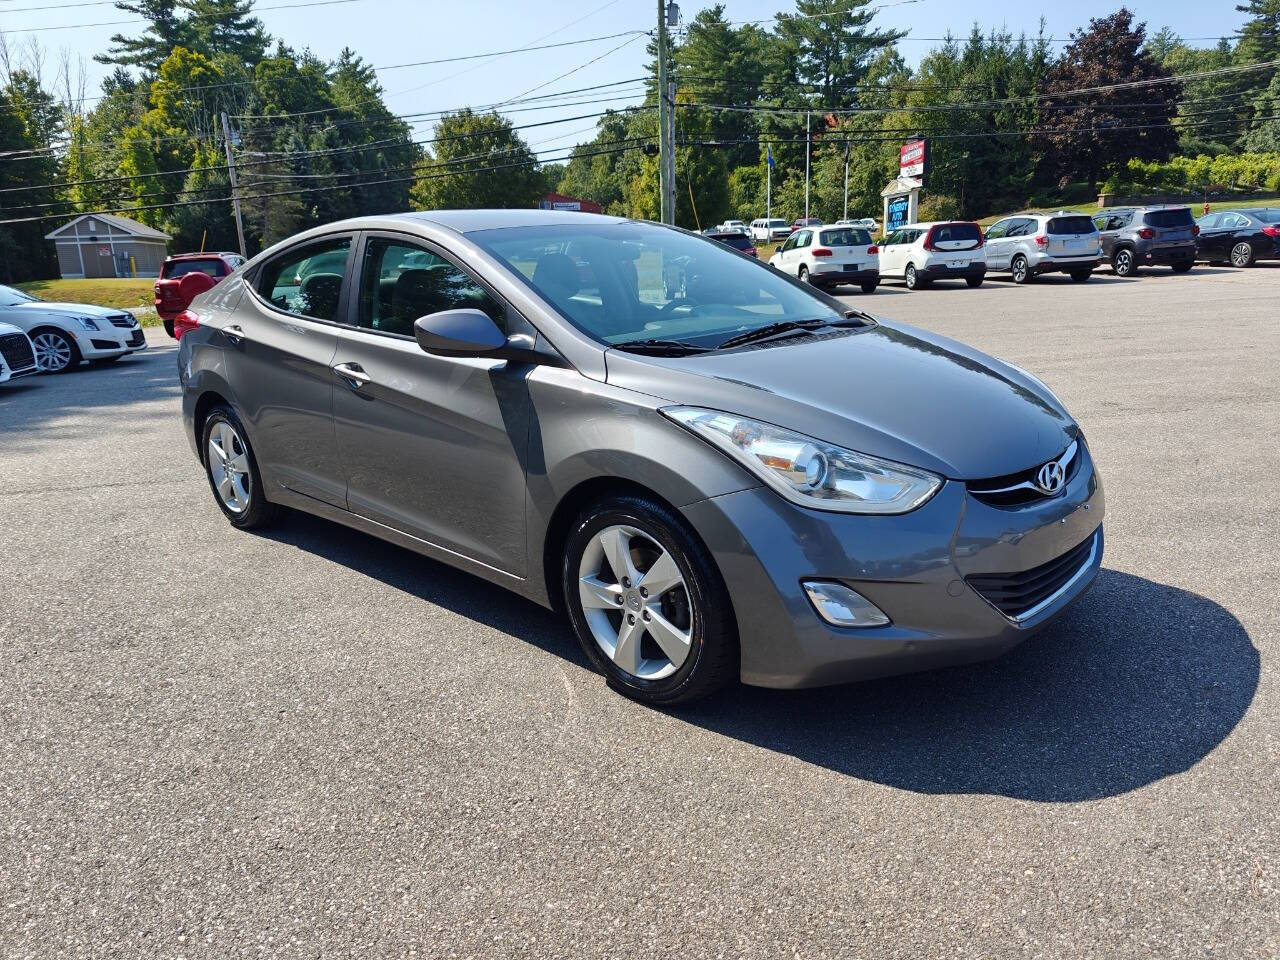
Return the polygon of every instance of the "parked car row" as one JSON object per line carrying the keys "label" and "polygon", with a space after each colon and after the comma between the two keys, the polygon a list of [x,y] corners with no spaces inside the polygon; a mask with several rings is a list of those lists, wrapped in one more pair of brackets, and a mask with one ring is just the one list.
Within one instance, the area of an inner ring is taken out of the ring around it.
{"label": "parked car row", "polygon": [[[35,361],[41,372],[60,373],[74,368],[86,361],[92,364],[106,364],[147,347],[145,336],[137,319],[127,311],[85,304],[47,302],[11,287],[0,285],[0,325],[15,328],[28,338]],[[16,340],[8,340],[14,350],[26,357]],[[11,362],[6,351],[4,364],[10,368]]]}
{"label": "parked car row", "polygon": [[1262,259],[1280,259],[1280,209],[1269,208],[1223,211],[1194,220],[1187,206],[1158,206],[1108,210],[1093,217],[1074,211],[1018,214],[996,221],[984,232],[976,221],[918,222],[895,230],[877,246],[868,231],[853,226],[802,227],[789,235],[769,264],[804,281],[828,288],[845,284],[858,286],[866,293],[874,292],[882,279],[900,279],[912,291],[942,280],[963,280],[971,287],[980,286],[989,273],[1005,273],[1018,285],[1047,273],[1066,273],[1075,282],[1086,282],[1095,270],[1108,265],[1117,276],[1132,277],[1143,267],[1168,266],[1180,274],[1191,270],[1198,260],[1247,267]]}

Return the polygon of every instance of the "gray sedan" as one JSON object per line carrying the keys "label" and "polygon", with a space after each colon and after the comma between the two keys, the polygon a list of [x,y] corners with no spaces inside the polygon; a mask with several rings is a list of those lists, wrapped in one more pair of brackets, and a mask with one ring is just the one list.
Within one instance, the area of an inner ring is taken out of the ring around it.
{"label": "gray sedan", "polygon": [[351,220],[307,231],[261,254],[191,305],[196,327],[180,339],[185,430],[221,510],[237,528],[264,525],[281,505],[317,514],[461,568],[565,613],[590,660],[617,689],[648,703],[693,701],[732,680],[781,688],[826,684],[989,658],[1019,643],[1059,614],[1089,586],[1102,560],[1103,491],[1083,434],[1057,398],[1033,375],[945,338],[874,320],[719,243],[677,229],[587,214],[517,210],[433,212]]}

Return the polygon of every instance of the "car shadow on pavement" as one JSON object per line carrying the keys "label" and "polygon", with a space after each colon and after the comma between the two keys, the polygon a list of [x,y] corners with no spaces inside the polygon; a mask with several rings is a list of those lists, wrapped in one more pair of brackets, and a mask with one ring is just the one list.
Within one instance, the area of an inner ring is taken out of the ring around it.
{"label": "car shadow on pavement", "polygon": [[864,780],[921,793],[977,793],[1045,802],[1073,802],[1118,795],[1191,768],[1226,738],[1244,716],[1258,685],[1261,658],[1241,624],[1224,607],[1196,594],[1113,570],[1103,570],[1089,593],[1060,620],[998,660],[982,664],[819,690],[781,691],[740,687],[685,715],[688,722]]}

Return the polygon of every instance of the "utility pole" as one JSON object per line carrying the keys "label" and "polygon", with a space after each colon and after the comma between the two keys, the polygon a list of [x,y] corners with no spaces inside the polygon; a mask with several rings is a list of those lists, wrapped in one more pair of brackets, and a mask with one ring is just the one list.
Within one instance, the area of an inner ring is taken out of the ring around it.
{"label": "utility pole", "polygon": [[237,181],[237,177],[233,152],[228,114],[223,111],[221,118],[232,198],[239,245],[239,251],[242,257],[247,257],[247,251]]}
{"label": "utility pole", "polygon": [[667,47],[668,43],[665,0],[657,0],[658,23],[657,42],[658,76],[657,91],[658,96],[660,216],[661,223],[674,224],[674,179],[672,175],[673,164],[669,167],[668,162],[674,150],[669,126],[672,110],[668,98],[667,63]]}
{"label": "utility pole", "polygon": [[806,140],[805,173],[805,218],[808,219],[810,215],[810,159],[811,145],[810,122],[810,112],[806,110]]}
{"label": "utility pole", "polygon": [[850,147],[850,143],[847,138],[844,143],[844,190],[843,213],[843,219],[848,219],[848,182]]}
{"label": "utility pole", "polygon": [[666,165],[667,203],[670,214],[670,223],[674,224],[676,207],[675,194],[676,175],[675,171],[676,125],[675,109],[677,83],[669,78],[667,90],[667,103],[668,141],[669,147],[664,161]]}

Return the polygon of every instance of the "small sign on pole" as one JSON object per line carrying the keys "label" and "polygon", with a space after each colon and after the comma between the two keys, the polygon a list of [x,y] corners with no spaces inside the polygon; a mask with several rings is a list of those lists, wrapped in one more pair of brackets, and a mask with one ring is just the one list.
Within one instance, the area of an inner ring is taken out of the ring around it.
{"label": "small sign on pole", "polygon": [[927,179],[928,167],[928,139],[921,138],[906,142],[900,149],[900,177],[916,179],[923,182]]}

